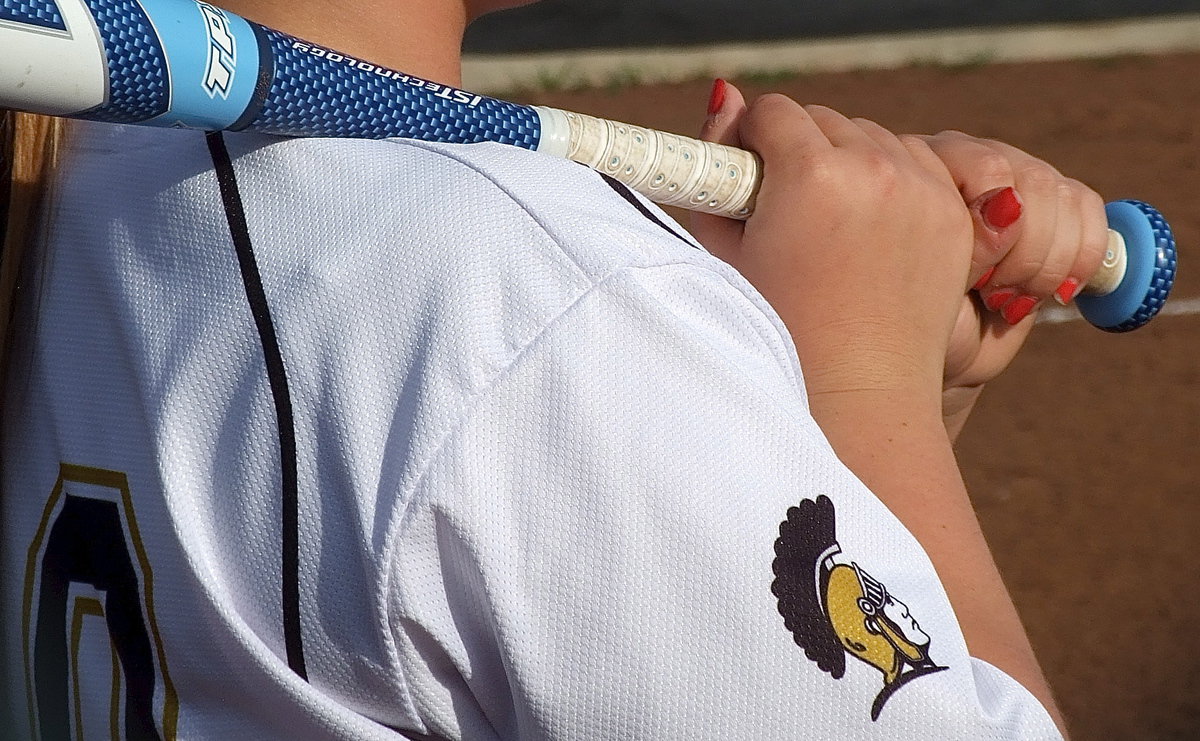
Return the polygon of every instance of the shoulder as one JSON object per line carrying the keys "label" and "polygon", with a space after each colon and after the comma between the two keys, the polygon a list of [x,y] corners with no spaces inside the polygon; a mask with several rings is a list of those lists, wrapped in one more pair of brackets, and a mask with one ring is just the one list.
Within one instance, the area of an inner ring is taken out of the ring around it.
{"label": "shoulder", "polygon": [[[212,170],[221,170],[220,157],[228,158],[225,190],[235,190],[258,245],[283,247],[297,259],[308,259],[294,242],[321,241],[324,252],[348,259],[369,254],[363,243],[392,250],[419,238],[446,261],[464,264],[496,259],[520,263],[550,249],[591,282],[623,267],[684,262],[702,268],[724,270],[681,226],[648,201],[586,167],[549,155],[500,144],[455,145],[415,141],[314,138],[289,139],[246,133],[225,133],[207,142],[200,132],[80,123],[76,125],[69,168],[79,190],[108,193],[107,199],[131,212],[153,208],[153,217],[163,221],[197,221],[196,228],[221,228],[221,219],[200,219],[199,206],[218,207]],[[136,197],[141,191],[163,196],[150,203]],[[98,186],[106,182],[119,185],[120,195]]]}
{"label": "shoulder", "polygon": [[[194,287],[199,275],[220,277],[223,290],[237,288],[226,274],[236,269],[232,251],[211,247],[230,241],[232,221],[244,222],[246,246],[252,251],[278,323],[301,326],[318,346],[345,344],[347,353],[390,352],[392,344],[418,345],[442,337],[473,365],[486,364],[486,377],[504,367],[551,323],[567,321],[570,308],[601,285],[642,286],[626,298],[641,305],[627,332],[645,329],[637,317],[657,312],[687,318],[676,330],[709,332],[720,323],[730,327],[729,335],[771,341],[771,363],[793,366],[790,338],[770,307],[733,268],[704,251],[687,232],[653,204],[579,164],[500,144],[451,145],[402,140],[290,139],[230,132],[209,139],[197,132],[82,124],[74,133],[67,173],[72,218],[85,226],[100,206],[108,217],[143,226],[160,253],[220,262],[219,270],[190,271],[187,284]],[[751,332],[734,331],[748,323],[756,328]],[[112,260],[110,249],[97,257]]]}
{"label": "shoulder", "polygon": [[583,166],[546,155],[497,144],[449,145],[410,141],[288,140],[227,136],[250,224],[268,258],[293,265],[284,271],[308,284],[294,286],[362,318],[363,301],[378,315],[384,306],[403,310],[404,316],[439,316],[455,327],[474,326],[475,338],[515,352],[584,297],[604,285],[640,285],[628,298],[643,304],[643,311],[690,315],[696,320],[679,325],[682,332],[712,327],[708,319],[761,326],[770,338],[776,360],[790,366],[787,334],[769,306],[734,269],[706,252],[685,230],[654,205]]}
{"label": "shoulder", "polygon": [[264,147],[256,146],[255,138],[227,137],[235,156],[267,162],[278,172],[295,173],[290,184],[323,210],[342,207],[354,210],[355,221],[342,223],[343,228],[360,229],[379,222],[407,230],[421,229],[428,237],[468,229],[490,243],[521,242],[524,228],[533,228],[587,274],[601,275],[622,265],[681,259],[704,264],[711,260],[681,226],[656,207],[622,186],[580,165],[545,154],[494,143],[456,145],[394,139],[382,141],[314,139],[276,140]]}
{"label": "shoulder", "polygon": [[[233,251],[211,247],[231,240],[230,211],[235,200],[278,323],[300,327],[318,347],[362,355],[388,353],[437,340],[486,378],[501,370],[552,323],[569,324],[584,314],[570,309],[600,287],[621,285],[626,304],[641,307],[634,314],[612,314],[610,322],[628,321],[627,333],[648,331],[644,316],[674,316],[673,331],[737,346],[748,357],[761,357],[778,374],[799,378],[788,334],[768,304],[733,268],[708,253],[664,212],[627,189],[576,163],[500,144],[452,145],[403,140],[289,139],[234,132],[208,138],[197,132],[80,123],[74,134],[68,170],[71,217],[86,227],[99,206],[109,218],[127,221],[158,242],[156,253],[220,262],[219,269],[189,270],[189,287],[203,276],[219,279],[221,290],[235,290]],[[106,249],[97,259],[116,259]],[[209,296],[215,287],[196,287]]]}

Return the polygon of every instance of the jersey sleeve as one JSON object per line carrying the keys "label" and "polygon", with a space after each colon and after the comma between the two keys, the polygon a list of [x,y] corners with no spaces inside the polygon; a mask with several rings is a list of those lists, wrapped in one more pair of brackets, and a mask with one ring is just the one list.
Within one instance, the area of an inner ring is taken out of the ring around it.
{"label": "jersey sleeve", "polygon": [[623,269],[598,283],[544,329],[449,432],[389,533],[388,629],[414,702],[429,732],[473,738],[890,738],[1058,738],[1048,714],[1032,695],[997,669],[971,658],[933,566],[912,536],[838,460],[808,413],[801,375],[786,331],[757,295],[733,276],[692,262]]}

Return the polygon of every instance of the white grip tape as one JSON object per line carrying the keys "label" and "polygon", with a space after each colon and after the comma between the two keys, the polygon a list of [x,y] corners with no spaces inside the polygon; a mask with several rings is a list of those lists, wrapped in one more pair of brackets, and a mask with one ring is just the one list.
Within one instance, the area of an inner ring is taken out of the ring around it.
{"label": "white grip tape", "polygon": [[760,163],[756,155],[743,150],[581,114],[537,106],[542,125],[542,137],[538,149],[571,159],[618,180],[656,203],[746,220],[752,214],[760,180]]}

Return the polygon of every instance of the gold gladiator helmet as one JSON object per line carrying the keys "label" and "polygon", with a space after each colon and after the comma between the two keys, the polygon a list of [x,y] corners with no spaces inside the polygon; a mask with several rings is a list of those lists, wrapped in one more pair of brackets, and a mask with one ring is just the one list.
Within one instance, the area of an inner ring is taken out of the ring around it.
{"label": "gold gladiator helmet", "polygon": [[826,594],[826,612],[834,631],[848,653],[877,668],[884,674],[885,684],[890,684],[898,679],[905,664],[917,664],[925,659],[930,640],[909,613],[906,605],[889,595],[885,586],[856,565],[835,564],[829,572]]}

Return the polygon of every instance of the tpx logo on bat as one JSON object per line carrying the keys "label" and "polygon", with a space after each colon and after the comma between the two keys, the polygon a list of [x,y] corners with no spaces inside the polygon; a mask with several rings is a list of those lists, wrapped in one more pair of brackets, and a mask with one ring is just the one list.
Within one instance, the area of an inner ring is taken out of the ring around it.
{"label": "tpx logo on bat", "polygon": [[[215,130],[226,128],[239,120],[252,99],[260,61],[254,31],[246,21],[203,0],[0,0],[0,107],[118,123],[136,123]],[[237,74],[238,65],[252,72]]]}
{"label": "tpx logo on bat", "polygon": [[211,98],[220,95],[223,99],[228,97],[236,70],[237,54],[235,38],[231,31],[228,18],[222,10],[205,2],[199,2],[198,6],[206,21],[209,43],[206,70],[202,86]]}
{"label": "tpx logo on bat", "polygon": [[[85,52],[103,49],[103,39],[90,38],[97,28],[87,20],[96,9],[94,0],[66,0],[1,0],[0,5],[0,24],[10,30],[22,32],[23,45],[46,46],[51,43],[61,64],[64,47],[70,51],[65,61],[78,61],[97,62]],[[196,5],[204,20],[208,40],[206,61],[201,85],[210,97],[228,98],[236,68],[238,46],[225,11],[201,0]],[[105,15],[115,25],[127,28],[131,25],[119,10]],[[82,43],[67,43],[90,41],[86,46]],[[126,13],[134,13],[131,7]]]}

